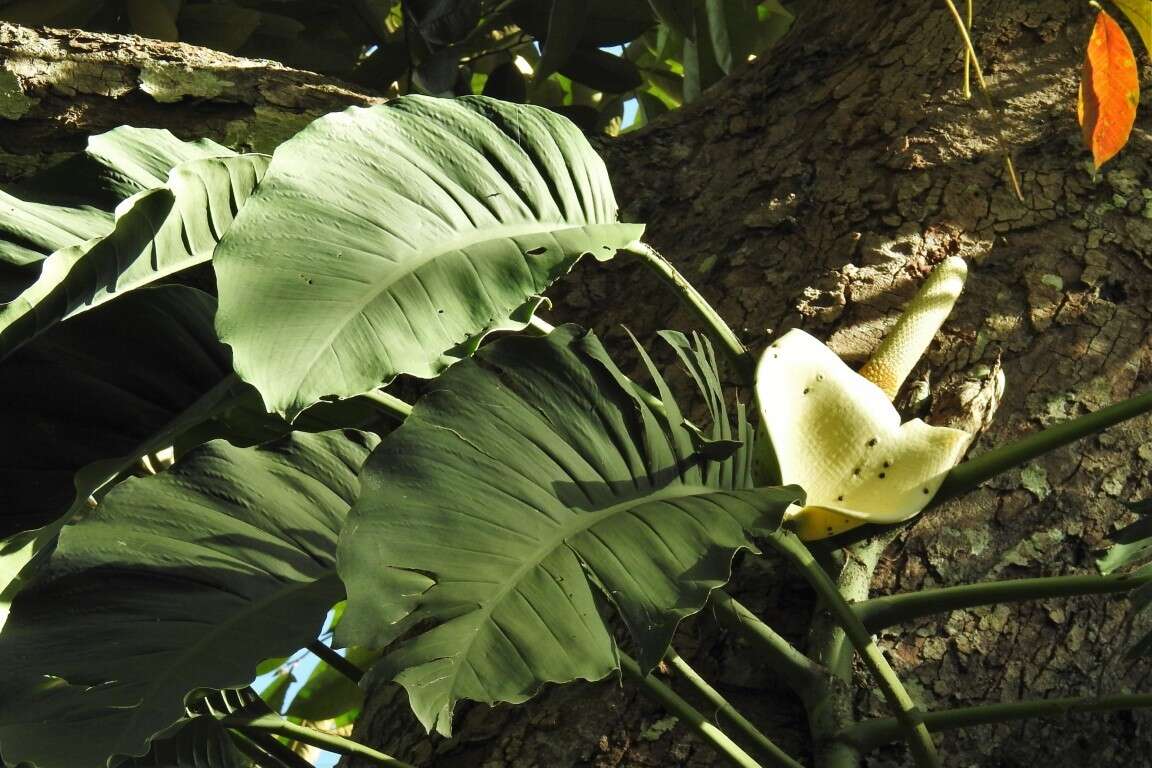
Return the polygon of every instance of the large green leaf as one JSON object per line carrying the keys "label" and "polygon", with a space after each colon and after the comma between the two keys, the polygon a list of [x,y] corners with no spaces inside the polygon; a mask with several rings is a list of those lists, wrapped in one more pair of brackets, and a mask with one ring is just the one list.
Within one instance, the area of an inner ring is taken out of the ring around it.
{"label": "large green leaf", "polygon": [[41,262],[55,250],[82,245],[89,240],[103,236],[112,230],[113,217],[111,213],[92,206],[61,206],[23,200],[0,190],[0,303],[11,301],[36,280]]}
{"label": "large green leaf", "polygon": [[[177,420],[198,402],[202,407],[182,420],[194,423],[214,413],[204,396],[217,390],[232,374],[228,351],[215,337],[213,326],[215,302],[211,296],[189,287],[164,286],[143,290],[56,327],[0,363],[0,423],[5,424],[5,440],[0,441],[0,538],[48,523],[64,514],[77,498],[81,501],[142,454],[171,445],[180,430]],[[89,467],[74,484],[78,471]]]}
{"label": "large green leaf", "polygon": [[[686,426],[670,390],[650,364],[661,404],[622,375],[593,335],[567,325],[540,339],[504,338],[448,371],[371,457],[363,474],[364,489],[341,536],[338,567],[350,594],[337,634],[341,642],[372,647],[396,634],[375,615],[378,605],[406,602],[410,618],[425,622],[374,668],[374,674],[395,680],[407,687],[414,711],[426,727],[449,733],[452,708],[458,699],[517,702],[530,698],[544,683],[601,678],[617,667],[616,645],[600,614],[591,584],[599,586],[624,620],[646,669],[659,661],[679,620],[701,608],[711,591],[728,580],[733,552],[751,545],[746,530],[774,530],[797,489],[753,489],[748,463],[751,434],[746,423],[715,425],[708,435]],[[436,580],[424,590],[397,591],[396,568]],[[711,387],[716,374],[696,371],[715,420],[727,420]],[[709,351],[689,352],[693,367],[711,367]],[[716,459],[716,442],[729,438],[720,458]]]}
{"label": "large green leaf", "polygon": [[[110,299],[209,260],[219,239],[255,187],[267,165],[267,158],[257,155],[196,159],[177,166],[167,173],[164,185],[138,193],[117,206],[114,228],[106,234],[56,251],[44,260],[37,280],[0,310],[0,357],[4,356],[60,320],[99,305]],[[151,181],[157,156],[138,154],[122,157],[118,154],[111,159],[124,164],[116,169],[126,180]]]}
{"label": "large green leaf", "polygon": [[248,684],[260,660],[288,654],[316,637],[331,606],[344,595],[334,569],[336,538],[358,489],[357,472],[377,438],[371,434],[348,431],[293,435],[283,441],[254,449],[240,449],[218,440],[201,447],[163,474],[118,484],[92,513],[66,528],[37,581],[18,594],[0,640],[0,746],[8,762],[30,761],[43,768],[97,768],[113,755],[139,755],[147,752],[149,739],[183,716],[185,695],[198,688],[234,688]]}
{"label": "large green leaf", "polygon": [[705,0],[706,15],[708,22],[708,33],[711,37],[712,47],[718,65],[724,73],[731,73],[736,66],[746,61],[748,56],[755,51],[758,22],[757,9],[758,2],[754,0]]}
{"label": "large green leaf", "polygon": [[54,252],[103,235],[111,230],[113,221],[112,211],[119,202],[140,192],[165,185],[170,170],[181,163],[199,159],[233,156],[236,152],[209,140],[183,142],[166,130],[124,126],[89,138],[85,152],[0,194],[0,263],[30,263],[44,259]]}
{"label": "large green leaf", "polygon": [[566,272],[584,252],[606,258],[641,234],[641,226],[620,224],[606,170],[581,133],[566,120],[545,109],[508,104],[481,97],[447,100],[412,96],[369,109],[355,108],[321,118],[277,149],[267,175],[220,244],[214,261],[220,289],[219,333],[233,347],[237,372],[260,390],[269,408],[292,416],[320,398],[360,394],[402,373],[430,378],[444,369],[442,354],[504,319]]}

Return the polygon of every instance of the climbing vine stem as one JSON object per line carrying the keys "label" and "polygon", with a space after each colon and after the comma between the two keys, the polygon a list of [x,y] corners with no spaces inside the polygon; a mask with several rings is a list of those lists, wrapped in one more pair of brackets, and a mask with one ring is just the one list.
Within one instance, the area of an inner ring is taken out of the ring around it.
{"label": "climbing vine stem", "polygon": [[896,674],[850,605],[843,599],[835,583],[819,564],[805,545],[792,533],[781,531],[768,538],[773,547],[796,565],[816,592],[833,618],[843,629],[848,640],[862,658],[894,713],[903,735],[919,768],[937,768],[940,764],[934,743],[918,709]]}

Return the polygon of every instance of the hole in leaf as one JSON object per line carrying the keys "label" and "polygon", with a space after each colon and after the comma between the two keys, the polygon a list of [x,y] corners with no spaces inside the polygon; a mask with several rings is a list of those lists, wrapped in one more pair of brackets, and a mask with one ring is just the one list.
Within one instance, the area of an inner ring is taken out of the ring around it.
{"label": "hole in leaf", "polygon": [[547,253],[548,249],[544,246],[540,246],[533,248],[526,251],[526,255],[538,256]]}
{"label": "hole in leaf", "polygon": [[883,479],[886,477],[886,473],[882,472],[881,472],[878,474],[878,478]]}
{"label": "hole in leaf", "polygon": [[878,439],[874,437],[869,440],[866,445],[869,447],[873,447],[877,444],[878,440]]}

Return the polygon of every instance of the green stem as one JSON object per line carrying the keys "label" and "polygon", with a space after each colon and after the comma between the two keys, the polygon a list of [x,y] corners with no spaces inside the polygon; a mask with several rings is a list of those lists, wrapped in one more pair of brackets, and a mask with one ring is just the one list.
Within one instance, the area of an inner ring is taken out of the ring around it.
{"label": "green stem", "polygon": [[983,605],[1082,595],[1124,592],[1152,582],[1152,574],[1121,574],[1108,576],[1090,575],[1061,576],[1010,580],[972,584],[878,597],[851,606],[860,620],[872,632],[924,616]]}
{"label": "green stem", "polygon": [[1013,467],[1075,441],[1152,410],[1152,391],[1073,419],[1055,425],[1010,444],[993,449],[954,467],[945,479],[929,506],[934,506],[947,499],[963,494],[989,479]]}
{"label": "green stem", "polygon": [[405,401],[390,394],[379,390],[372,390],[361,396],[377,405],[386,414],[402,422],[411,414],[413,406]]}
{"label": "green stem", "polygon": [[665,658],[697,692],[715,708],[716,713],[724,717],[755,746],[757,751],[767,764],[792,768],[804,768],[801,764],[785,752],[762,733],[691,667],[675,650],[670,648]]}
{"label": "green stem", "polygon": [[[1152,707],[1152,694],[1121,694],[1099,697],[1079,697],[1024,701],[953,709],[925,713],[924,722],[934,730],[948,730],[1036,717],[1064,715],[1073,712],[1095,712]],[[863,750],[871,749],[896,740],[901,736],[901,725],[895,719],[878,719],[858,723],[845,730],[839,738]]]}
{"label": "green stem", "polygon": [[923,768],[938,768],[939,760],[931,735],[922,720],[921,714],[885,657],[851,607],[842,597],[834,581],[816,561],[805,545],[793,533],[781,532],[768,538],[774,547],[797,565],[823,602],[869,669],[895,715],[917,765]]}
{"label": "green stem", "polygon": [[729,628],[740,632],[767,656],[773,671],[807,704],[811,698],[822,686],[829,673],[827,669],[806,656],[743,605],[722,590],[712,592],[710,603],[721,622]]}
{"label": "green stem", "polygon": [[284,744],[268,733],[244,728],[237,730],[241,738],[247,739],[261,755],[252,754],[242,746],[242,742],[236,738],[235,743],[258,764],[267,768],[312,768],[311,764]]}
{"label": "green stem", "polygon": [[636,660],[621,652],[620,656],[621,670],[636,681],[668,710],[693,730],[731,764],[743,768],[762,768],[757,762],[723,732],[713,724],[669,687],[652,676],[642,674]]}
{"label": "green stem", "polygon": [[257,717],[227,716],[220,718],[220,722],[227,727],[240,729],[250,736],[252,732],[262,732],[286,737],[295,741],[317,747],[337,754],[358,756],[384,768],[415,768],[410,764],[392,757],[352,740],[338,735],[301,726],[286,720],[276,715],[262,715]]}
{"label": "green stem", "polygon": [[690,282],[665,258],[649,245],[638,240],[627,246],[624,250],[640,258],[644,264],[652,269],[679,294],[681,298],[699,317],[725,350],[735,365],[743,382],[752,383],[754,376],[755,364],[748,350],[718,313]]}
{"label": "green stem", "polygon": [[358,684],[364,675],[363,671],[337,651],[321,641],[317,640],[312,642],[307,646],[309,651],[352,682]]}

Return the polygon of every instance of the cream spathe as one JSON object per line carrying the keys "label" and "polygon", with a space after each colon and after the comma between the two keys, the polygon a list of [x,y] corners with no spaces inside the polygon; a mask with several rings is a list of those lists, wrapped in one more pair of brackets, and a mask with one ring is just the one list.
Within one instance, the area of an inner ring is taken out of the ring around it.
{"label": "cream spathe", "polygon": [[773,450],[782,483],[799,485],[808,493],[805,506],[794,506],[788,517],[801,539],[811,540],[829,537],[866,523],[892,524],[915,516],[931,501],[948,471],[960,460],[974,436],[962,430],[931,426],[918,419],[903,423],[891,400],[947,315],[962,289],[966,270],[962,260],[950,259],[939,266],[905,310],[888,337],[901,343],[886,342],[864,369],[884,371],[881,385],[854,371],[820,341],[801,330],[792,330],[773,343],[761,358],[755,376],[764,450]]}

